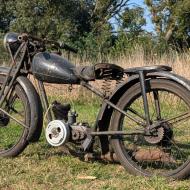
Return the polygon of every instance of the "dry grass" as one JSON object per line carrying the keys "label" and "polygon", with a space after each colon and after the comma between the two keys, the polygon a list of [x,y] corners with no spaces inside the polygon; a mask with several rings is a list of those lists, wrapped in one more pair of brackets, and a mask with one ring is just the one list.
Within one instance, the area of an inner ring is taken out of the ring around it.
{"label": "dry grass", "polygon": [[[172,67],[174,73],[178,74],[186,78],[190,79],[190,52],[183,53],[179,54],[178,52],[172,51],[168,54],[165,54],[161,56],[161,57],[157,55],[153,55],[151,59],[147,59],[144,52],[142,48],[137,48],[132,55],[123,55],[115,59],[107,58],[109,63],[114,63],[124,68],[137,67],[143,66],[160,65],[167,65]],[[83,88],[78,85],[73,85],[72,87],[73,89],[71,93],[69,90],[70,85],[61,85],[47,84],[46,87],[47,91],[51,94],[52,92],[58,96],[62,96],[66,98],[78,99],[82,97],[88,98],[93,98],[94,94],[88,92]],[[103,91],[105,85],[106,87],[107,85],[107,90],[108,90],[112,91],[115,87],[116,86],[116,82],[109,83],[109,81],[106,85],[104,80],[100,81],[93,82],[91,83]],[[79,65],[92,65],[92,63],[88,61],[74,57],[69,58],[74,64]]]}
{"label": "dry grass", "polygon": [[140,66],[161,65],[167,65],[172,67],[174,73],[181,75],[187,78],[190,78],[190,52],[183,53],[179,54],[179,53],[175,51],[171,51],[169,54],[163,54],[161,57],[157,55],[156,54],[151,57],[153,58],[148,59],[145,56],[145,55],[144,51],[140,48],[139,47],[132,55],[128,55],[126,56],[124,55],[114,60],[110,60],[108,61],[113,62],[123,67],[124,68],[136,67]]}

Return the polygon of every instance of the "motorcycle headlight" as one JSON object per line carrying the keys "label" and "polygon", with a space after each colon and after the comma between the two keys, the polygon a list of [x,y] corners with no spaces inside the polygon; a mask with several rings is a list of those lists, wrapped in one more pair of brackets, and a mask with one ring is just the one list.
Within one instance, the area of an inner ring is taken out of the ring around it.
{"label": "motorcycle headlight", "polygon": [[18,38],[19,34],[18,33],[10,32],[11,33],[7,33],[4,37],[4,41],[3,43],[6,50],[8,46],[8,44],[9,44],[11,51],[13,54],[16,52],[21,43],[18,41]]}

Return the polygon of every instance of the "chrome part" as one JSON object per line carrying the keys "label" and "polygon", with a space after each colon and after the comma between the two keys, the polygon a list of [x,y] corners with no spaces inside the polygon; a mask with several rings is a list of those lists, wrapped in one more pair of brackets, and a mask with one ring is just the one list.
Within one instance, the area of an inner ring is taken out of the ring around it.
{"label": "chrome part", "polygon": [[20,40],[19,42],[18,39],[19,34],[18,33],[11,32],[7,33],[4,37],[3,44],[5,49],[7,50],[9,44],[10,48],[11,51],[13,55],[14,54],[15,54],[17,50],[21,44]]}
{"label": "chrome part", "polygon": [[5,49],[7,49],[7,43],[11,44],[17,42],[18,40],[18,39],[19,34],[18,33],[11,32],[7,33],[4,37],[3,44]]}
{"label": "chrome part", "polygon": [[62,121],[60,120],[54,120],[50,122],[47,127],[45,132],[46,138],[49,144],[53,146],[60,146],[68,142],[69,140],[70,134],[70,130],[68,125]]}

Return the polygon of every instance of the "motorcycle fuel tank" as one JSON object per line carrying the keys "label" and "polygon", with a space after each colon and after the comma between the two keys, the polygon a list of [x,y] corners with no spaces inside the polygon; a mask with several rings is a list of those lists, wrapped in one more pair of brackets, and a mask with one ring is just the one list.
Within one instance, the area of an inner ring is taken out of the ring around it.
{"label": "motorcycle fuel tank", "polygon": [[32,62],[32,72],[35,77],[39,80],[44,82],[62,84],[77,84],[80,82],[78,78],[74,73],[75,65],[69,62],[65,59],[58,55],[53,53],[43,52],[35,55]]}

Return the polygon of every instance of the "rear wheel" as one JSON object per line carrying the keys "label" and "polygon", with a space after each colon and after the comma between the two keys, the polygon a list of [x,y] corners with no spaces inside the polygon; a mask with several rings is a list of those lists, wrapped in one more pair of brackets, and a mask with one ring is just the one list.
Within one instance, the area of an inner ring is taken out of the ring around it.
{"label": "rear wheel", "polygon": [[[151,121],[152,124],[161,121],[165,121],[156,129],[153,130],[149,136],[142,135],[116,136],[111,138],[111,142],[115,152],[122,165],[131,173],[137,175],[142,175],[146,176],[159,175],[175,178],[184,178],[188,176],[190,172],[190,161],[189,157],[190,153],[190,93],[180,85],[168,80],[162,79],[152,79],[150,80],[146,80],[147,94],[149,108]],[[120,108],[124,110],[129,114],[145,123],[143,103],[141,92],[140,84],[138,83],[133,86],[122,96],[117,105]],[[111,121],[111,130],[133,131],[134,130],[144,130],[144,126],[139,126],[121,113],[117,111],[114,111]]]}
{"label": "rear wheel", "polygon": [[[29,131],[29,129],[22,126],[10,118],[5,114],[1,112],[0,113],[0,156],[7,157],[11,157],[16,156],[24,150],[28,143],[27,138]],[[6,100],[3,104],[2,109],[6,110],[9,114],[18,120],[23,122],[25,125],[29,126],[30,122],[30,115],[31,111],[29,102],[27,96],[22,88],[17,82],[13,87],[11,91],[6,98]]]}

